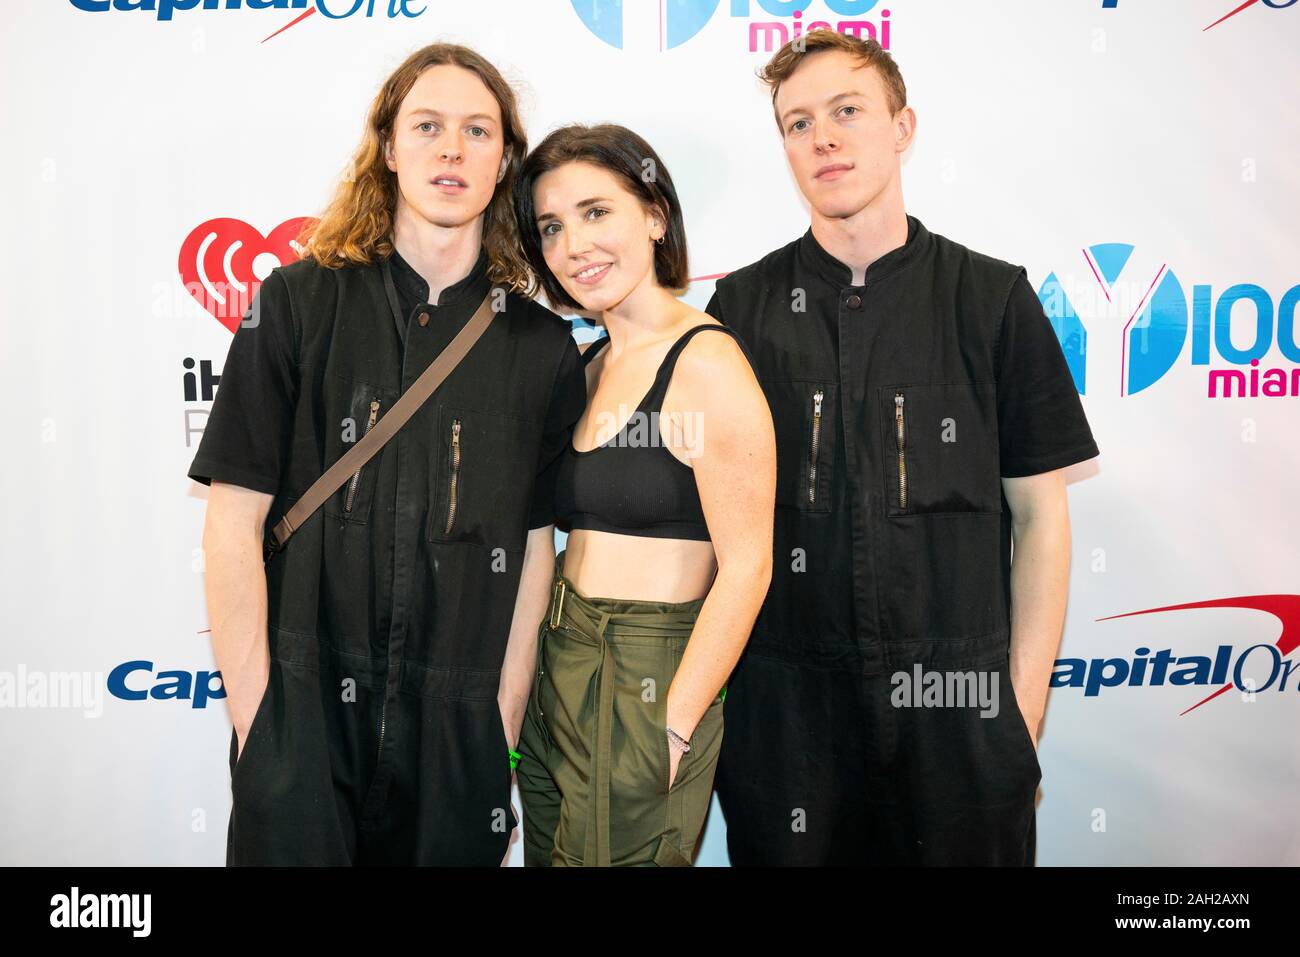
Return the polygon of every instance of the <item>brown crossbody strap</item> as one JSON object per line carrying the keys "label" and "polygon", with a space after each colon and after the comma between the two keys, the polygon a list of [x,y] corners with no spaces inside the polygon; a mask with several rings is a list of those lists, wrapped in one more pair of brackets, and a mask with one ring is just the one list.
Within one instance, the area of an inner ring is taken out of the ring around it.
{"label": "brown crossbody strap", "polygon": [[263,557],[266,562],[276,552],[281,551],[293,533],[320,507],[404,425],[455,368],[486,330],[494,316],[490,291],[468,322],[392,407],[360,440],[331,466],[288,511],[273,528]]}

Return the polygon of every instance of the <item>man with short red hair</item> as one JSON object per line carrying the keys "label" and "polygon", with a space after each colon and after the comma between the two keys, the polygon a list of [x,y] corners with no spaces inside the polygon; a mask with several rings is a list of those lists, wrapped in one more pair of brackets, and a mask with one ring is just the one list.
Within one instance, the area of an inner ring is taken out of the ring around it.
{"label": "man with short red hair", "polygon": [[1041,775],[1036,738],[1063,623],[1068,586],[1070,533],[1063,468],[1099,454],[1058,342],[1023,268],[980,254],[931,232],[904,209],[900,161],[917,128],[898,67],[878,44],[818,29],[784,46],[763,70],[788,164],[812,210],[804,236],[720,280],[707,310],[743,335],[773,411],[778,451],[773,584],[725,700],[727,728],[716,781],[733,864],[1033,864],[1035,796]]}

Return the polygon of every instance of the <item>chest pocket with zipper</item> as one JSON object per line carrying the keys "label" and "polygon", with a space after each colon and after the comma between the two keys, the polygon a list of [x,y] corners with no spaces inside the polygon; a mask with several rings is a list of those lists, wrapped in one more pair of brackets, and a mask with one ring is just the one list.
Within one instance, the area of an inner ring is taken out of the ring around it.
{"label": "chest pocket with zipper", "polygon": [[529,497],[540,447],[542,424],[508,414],[483,412],[462,407],[443,407],[438,416],[438,435],[433,443],[429,468],[430,491],[427,541],[469,543],[513,552],[523,548],[530,502]]}
{"label": "chest pocket with zipper", "polygon": [[[336,379],[334,385],[343,401],[335,414],[326,414],[326,467],[338,460],[368,433],[395,402],[393,392],[364,382]],[[323,507],[324,514],[333,520],[360,525],[368,523],[380,460],[388,449],[384,448],[354,472],[343,486],[331,495]]]}
{"label": "chest pocket with zipper", "polygon": [[886,515],[897,515],[975,512],[1001,512],[1001,494],[995,384],[991,382],[958,382],[943,384],[880,386],[877,398],[884,449],[883,484]]}
{"label": "chest pocket with zipper", "polygon": [[762,382],[772,412],[777,450],[777,475],[776,506],[807,512],[829,512],[831,483],[838,429],[838,391],[833,379],[802,378]]}

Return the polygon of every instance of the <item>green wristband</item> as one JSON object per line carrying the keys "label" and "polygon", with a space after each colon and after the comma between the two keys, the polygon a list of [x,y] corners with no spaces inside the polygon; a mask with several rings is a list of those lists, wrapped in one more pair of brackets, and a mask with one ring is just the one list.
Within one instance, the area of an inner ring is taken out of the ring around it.
{"label": "green wristband", "polygon": [[520,753],[512,749],[508,749],[509,761],[510,767],[512,771],[516,769],[522,757]]}

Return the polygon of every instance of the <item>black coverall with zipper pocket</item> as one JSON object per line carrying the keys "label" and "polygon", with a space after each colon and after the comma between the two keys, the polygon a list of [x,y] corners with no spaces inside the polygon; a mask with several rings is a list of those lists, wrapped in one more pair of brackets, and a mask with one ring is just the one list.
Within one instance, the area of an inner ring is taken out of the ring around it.
{"label": "black coverall with zipper pocket", "polygon": [[[553,463],[585,406],[585,383],[568,323],[536,303],[497,288],[493,322],[459,366],[394,437],[307,521],[266,565],[270,676],[238,760],[233,732],[230,750],[233,804],[228,836],[227,864],[500,864],[516,822],[510,804],[511,771],[497,693],[528,529],[551,524]],[[190,477],[205,484],[215,480],[274,495],[267,531],[308,487],[383,415],[447,344],[491,290],[485,250],[471,271],[430,304],[426,282],[396,252],[370,265],[331,270],[306,259],[271,271],[234,337]]]}
{"label": "black coverall with zipper pocket", "polygon": [[[727,725],[716,780],[732,864],[1033,864],[1035,848],[1035,796],[1042,771],[1009,676],[1011,515],[1000,480],[1052,471],[1099,454],[1060,346],[1023,268],[969,250],[908,217],[908,239],[867,267],[863,285],[807,231],[801,238],[718,281],[708,311],[743,336],[773,412],[778,462],[772,585],[727,692]],[[953,700],[929,708],[894,693],[919,673],[997,681],[997,711]]]}

